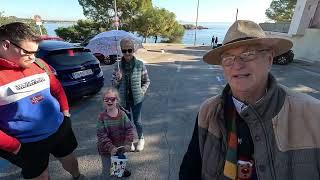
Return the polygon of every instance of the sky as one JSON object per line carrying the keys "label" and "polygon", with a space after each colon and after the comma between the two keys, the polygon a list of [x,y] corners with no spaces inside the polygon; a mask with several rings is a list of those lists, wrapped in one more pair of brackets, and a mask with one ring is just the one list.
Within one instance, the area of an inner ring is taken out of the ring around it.
{"label": "sky", "polygon": [[[76,20],[86,18],[83,14],[82,7],[79,5],[78,0],[0,0],[0,12],[3,11],[5,16],[14,16],[24,18],[31,18],[36,14],[40,15],[42,19],[51,20]],[[198,22],[234,22],[236,15],[236,10],[238,7],[238,19],[245,19],[252,20],[258,23],[268,21],[265,15],[265,11],[269,6],[272,0],[199,0],[199,7]],[[166,9],[176,14],[177,20],[185,22],[192,22],[196,21],[197,4],[198,0],[152,0],[154,6]]]}

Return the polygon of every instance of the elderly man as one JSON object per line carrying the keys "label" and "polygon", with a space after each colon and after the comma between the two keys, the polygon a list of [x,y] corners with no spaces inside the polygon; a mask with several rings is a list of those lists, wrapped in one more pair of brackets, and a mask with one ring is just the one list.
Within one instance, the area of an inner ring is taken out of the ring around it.
{"label": "elderly man", "polygon": [[146,67],[143,62],[135,58],[134,53],[134,43],[129,39],[123,39],[120,41],[120,45],[123,56],[121,60],[120,67],[116,66],[113,73],[113,77],[112,82],[113,86],[119,89],[121,105],[130,111],[131,109],[133,119],[137,132],[138,138],[138,142],[136,148],[133,143],[130,151],[143,151],[145,142],[143,134],[143,129],[141,121],[141,109],[145,94],[150,84],[150,81]]}
{"label": "elderly man", "polygon": [[292,47],[292,43],[286,39],[266,37],[264,31],[255,23],[250,21],[238,20],[228,30],[222,46],[209,52],[204,55],[204,61],[210,64],[221,65],[226,79],[228,83],[221,94],[207,100],[201,105],[193,135],[187,151],[181,164],[179,176],[181,180],[196,179],[210,180],[221,179],[235,179],[239,180],[250,179],[270,180],[277,179],[320,179],[320,135],[319,131],[320,125],[320,101],[307,95],[293,92],[277,83],[270,71],[274,57],[287,51]]}
{"label": "elderly man", "polygon": [[39,37],[34,33],[30,27],[23,23],[18,22],[7,24],[0,27],[0,157],[4,158],[23,169],[22,174],[25,179],[49,179],[48,166],[50,154],[54,155],[62,164],[64,169],[68,171],[76,180],[82,177],[79,172],[78,163],[76,158],[73,153],[77,146],[77,141],[72,130],[68,104],[65,93],[60,83],[51,71],[49,66],[43,61],[35,58],[38,48]]}

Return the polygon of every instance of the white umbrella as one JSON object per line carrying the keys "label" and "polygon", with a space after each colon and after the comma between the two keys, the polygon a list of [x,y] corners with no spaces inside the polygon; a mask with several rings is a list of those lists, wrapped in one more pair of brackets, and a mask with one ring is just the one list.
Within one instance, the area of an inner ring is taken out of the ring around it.
{"label": "white umbrella", "polygon": [[135,51],[138,49],[143,47],[141,41],[134,35],[133,34],[123,30],[111,30],[104,32],[100,33],[91,39],[86,47],[87,48],[91,50],[92,51],[90,52],[103,54],[105,57],[111,55],[117,55],[118,69],[119,67],[119,63],[118,56],[122,56],[122,54],[120,46],[120,41],[125,38],[128,38],[133,41],[134,45],[134,49]]}
{"label": "white umbrella", "polygon": [[135,47],[133,48],[136,50],[143,47],[141,42],[134,34],[121,30],[112,30],[104,32],[103,32],[97,35],[89,41],[88,45],[85,47],[91,50],[91,52],[96,53],[100,53],[104,55],[104,56],[115,55],[122,56],[122,53],[120,47],[120,41],[125,38],[128,38],[133,41]]}

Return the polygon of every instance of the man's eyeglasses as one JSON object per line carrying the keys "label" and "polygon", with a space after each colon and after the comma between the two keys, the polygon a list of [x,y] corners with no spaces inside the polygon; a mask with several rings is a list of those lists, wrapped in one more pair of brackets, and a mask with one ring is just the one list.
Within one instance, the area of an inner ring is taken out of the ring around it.
{"label": "man's eyeglasses", "polygon": [[233,55],[231,55],[221,56],[222,61],[221,62],[222,65],[225,66],[232,66],[234,63],[236,59],[236,57],[240,57],[238,58],[243,62],[247,62],[252,61],[256,59],[260,52],[270,51],[270,49],[263,49],[259,50],[252,50],[244,52],[237,56]]}
{"label": "man's eyeglasses", "polygon": [[30,55],[35,55],[35,54],[39,52],[37,51],[29,51],[23,48],[17,44],[11,41],[10,42],[10,43],[19,48],[19,50],[20,48],[23,54],[23,55],[32,56]]}
{"label": "man's eyeglasses", "polygon": [[126,52],[131,53],[133,52],[133,49],[123,49],[121,50],[123,54],[128,53]]}
{"label": "man's eyeglasses", "polygon": [[117,98],[115,97],[106,97],[102,100],[105,102],[109,102],[108,101],[114,102]]}

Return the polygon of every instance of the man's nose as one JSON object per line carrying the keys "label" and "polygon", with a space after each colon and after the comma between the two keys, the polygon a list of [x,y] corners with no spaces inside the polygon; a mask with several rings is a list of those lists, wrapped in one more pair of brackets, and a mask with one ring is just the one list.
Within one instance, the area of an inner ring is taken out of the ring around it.
{"label": "man's nose", "polygon": [[30,54],[29,57],[30,60],[35,60],[36,59],[35,54]]}
{"label": "man's nose", "polygon": [[236,56],[236,57],[233,64],[233,68],[242,68],[245,64],[245,63],[240,57]]}

